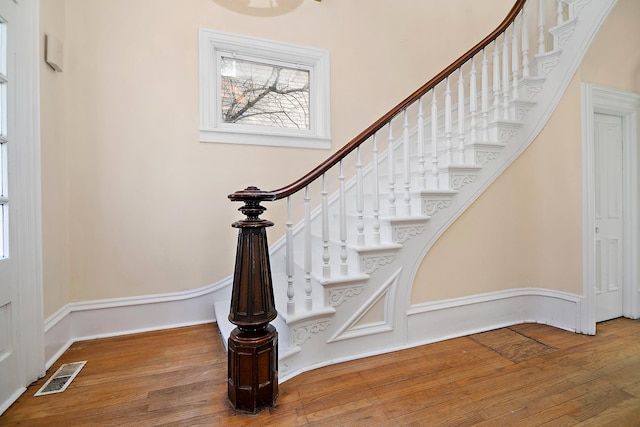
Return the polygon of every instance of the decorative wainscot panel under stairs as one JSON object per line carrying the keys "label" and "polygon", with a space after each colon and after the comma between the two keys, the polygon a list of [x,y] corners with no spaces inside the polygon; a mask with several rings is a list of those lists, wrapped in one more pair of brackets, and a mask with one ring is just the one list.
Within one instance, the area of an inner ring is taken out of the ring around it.
{"label": "decorative wainscot panel under stairs", "polygon": [[[615,0],[519,0],[499,28],[300,180],[278,190],[265,192],[252,187],[229,196],[232,200],[248,203],[287,203],[286,235],[269,249],[274,298],[278,316],[272,323],[278,330],[279,381],[315,367],[447,338],[455,335],[540,318],[566,329],[578,330],[579,297],[540,289],[518,289],[493,298],[484,294],[458,303],[410,305],[411,288],[419,264],[435,241],[526,147],[530,144],[548,120]],[[234,326],[228,322],[229,296],[216,303],[216,318],[226,339]],[[460,316],[462,306],[476,304],[477,317],[471,326],[468,314]]]}

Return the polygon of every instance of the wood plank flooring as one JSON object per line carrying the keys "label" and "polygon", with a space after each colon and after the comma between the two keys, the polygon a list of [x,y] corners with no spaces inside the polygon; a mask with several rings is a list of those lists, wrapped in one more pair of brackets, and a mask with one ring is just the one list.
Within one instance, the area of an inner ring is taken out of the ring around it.
{"label": "wood plank flooring", "polygon": [[[217,327],[212,324],[75,343],[48,372],[46,377],[31,385],[25,394],[0,417],[0,425],[53,426],[223,426],[267,425],[288,426],[391,426],[406,425],[429,426],[540,426],[640,426],[640,321],[621,318],[598,324],[596,337],[575,334],[544,325],[523,324],[397,352],[331,366],[305,373],[281,385],[277,407],[254,416],[234,414],[226,400],[227,364]],[[86,365],[64,393],[38,397],[32,396],[60,364],[87,359]]]}

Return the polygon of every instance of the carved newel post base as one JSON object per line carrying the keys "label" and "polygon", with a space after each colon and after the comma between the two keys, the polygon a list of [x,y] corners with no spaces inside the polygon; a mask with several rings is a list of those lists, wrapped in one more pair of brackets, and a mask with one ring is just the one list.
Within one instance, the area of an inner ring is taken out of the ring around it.
{"label": "carved newel post base", "polygon": [[271,324],[263,331],[256,332],[242,331],[236,327],[232,332],[228,340],[229,379],[228,390],[229,400],[235,409],[251,413],[256,413],[262,408],[274,406],[278,395],[278,386],[277,369],[278,363],[277,340],[277,331]]}
{"label": "carved newel post base", "polygon": [[228,343],[228,394],[230,402],[236,410],[255,413],[266,407],[274,407],[278,394],[278,384],[277,369],[278,362],[277,347],[277,331],[269,322],[277,317],[274,301],[266,229],[274,224],[259,217],[266,209],[260,205],[262,192],[254,186],[228,196],[232,200],[246,203],[239,210],[246,215],[246,219],[235,222],[232,226],[239,229],[236,260],[229,318],[230,322],[238,327],[231,332]]}

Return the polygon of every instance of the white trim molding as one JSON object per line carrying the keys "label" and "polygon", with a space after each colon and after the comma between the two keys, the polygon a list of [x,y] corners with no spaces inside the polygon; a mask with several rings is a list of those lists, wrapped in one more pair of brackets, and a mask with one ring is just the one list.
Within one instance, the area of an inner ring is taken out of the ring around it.
{"label": "white trim molding", "polygon": [[[200,142],[211,142],[327,149],[331,149],[330,124],[330,74],[329,51],[242,35],[204,29],[199,29],[200,89]],[[268,65],[278,64],[292,69],[307,70],[309,74],[309,129],[289,129],[273,126],[255,126],[232,123],[224,123],[221,119],[221,65],[223,56]]]}
{"label": "white trim molding", "polygon": [[279,381],[282,383],[302,373],[321,367],[396,351],[473,334],[524,323],[532,323],[545,324],[577,333],[582,310],[583,297],[575,294],[542,288],[529,287],[512,289],[426,303],[412,305],[406,314],[408,334],[400,331],[390,332],[401,335],[400,340],[382,336],[378,340],[388,339],[389,345],[376,347],[364,345],[358,338],[340,342],[346,346],[351,346],[358,350],[347,354],[337,354],[330,358],[305,365],[299,363],[300,347],[289,348],[289,353],[281,353],[279,359],[280,370]]}
{"label": "white trim molding", "polygon": [[22,54],[16,56],[16,72],[15,84],[17,95],[21,101],[16,104],[16,134],[17,181],[20,187],[17,193],[17,205],[22,219],[17,231],[19,270],[20,351],[24,362],[23,366],[26,385],[45,374],[43,351],[43,312],[42,245],[40,129],[39,40],[39,2],[35,0],[22,0],[17,8],[17,20],[14,28],[18,29],[16,40],[16,51]]}
{"label": "white trim molding", "polygon": [[588,83],[582,83],[582,140],[583,182],[583,286],[585,309],[582,316],[580,332],[591,334],[595,334],[596,312],[595,279],[596,269],[594,232],[595,228],[595,207],[594,136],[594,113],[607,114],[622,117],[623,147],[623,175],[623,226],[625,233],[629,238],[625,239],[623,266],[624,270],[624,293],[623,315],[632,318],[640,318],[640,292],[638,268],[639,255],[638,238],[638,202],[639,198],[638,173],[639,162],[637,145],[640,139],[638,124],[640,117],[640,94],[609,88]]}
{"label": "white trim molding", "polygon": [[108,337],[201,324],[215,322],[214,303],[222,299],[229,300],[232,279],[231,275],[221,281],[199,289],[181,292],[153,295],[75,302],[66,305],[45,320],[45,357],[47,369],[76,341]]}
{"label": "white trim molding", "polygon": [[[583,300],[583,296],[541,288],[520,288],[440,301],[413,305],[406,314],[409,333],[403,343],[376,349],[361,346],[361,352],[352,356],[340,357],[284,372],[279,381],[283,382],[307,370],[340,362],[402,349],[522,323],[541,323],[571,331],[579,331]],[[165,294],[68,303],[45,321],[45,339],[46,365],[48,369],[74,342],[85,340],[215,322],[214,307],[218,301],[229,301],[232,276],[215,284],[191,291]],[[280,364],[284,366],[300,351],[291,351],[280,356]],[[282,339],[286,339],[286,330],[282,330]],[[355,345],[360,345],[359,340],[352,340]]]}
{"label": "white trim molding", "polygon": [[542,323],[573,332],[579,332],[579,320],[581,316],[583,298],[579,295],[544,288],[518,288],[508,290],[412,305],[408,312],[408,341],[414,345],[420,345],[522,323]]}

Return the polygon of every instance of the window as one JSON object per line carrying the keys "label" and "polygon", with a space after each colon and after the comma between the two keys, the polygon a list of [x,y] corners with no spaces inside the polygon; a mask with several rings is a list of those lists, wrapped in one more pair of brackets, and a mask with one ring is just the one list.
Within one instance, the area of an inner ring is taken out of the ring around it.
{"label": "window", "polygon": [[0,17],[0,260],[8,257],[9,253],[8,243],[9,229],[9,220],[8,175],[8,134],[7,130],[8,126],[8,120],[7,109],[8,105],[7,94],[8,96],[7,87],[8,83],[7,74],[7,61],[8,57],[7,34],[7,23]]}
{"label": "window", "polygon": [[329,56],[327,51],[250,37],[200,29],[200,140],[204,142],[217,142],[315,148],[330,148],[329,85]]}

